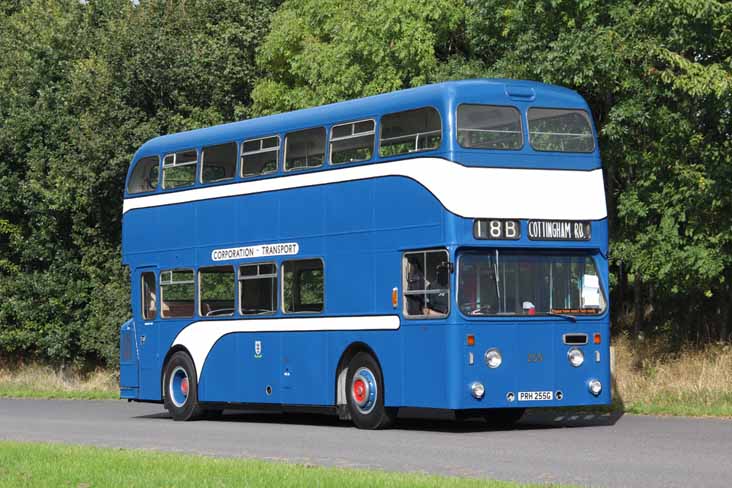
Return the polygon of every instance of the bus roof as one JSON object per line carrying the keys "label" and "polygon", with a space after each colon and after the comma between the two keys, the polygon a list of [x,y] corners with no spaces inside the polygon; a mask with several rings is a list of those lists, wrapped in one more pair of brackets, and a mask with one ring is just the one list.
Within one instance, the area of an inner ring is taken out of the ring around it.
{"label": "bus roof", "polygon": [[439,83],[304,109],[182,132],[156,137],[143,144],[135,154],[134,160],[146,156],[238,140],[243,137],[253,138],[297,130],[372,117],[377,115],[427,106],[439,106],[453,98],[475,98],[478,94],[483,103],[494,103],[500,105],[518,105],[527,103],[556,108],[573,108],[588,109],[587,104],[579,94],[567,88],[533,81],[502,79],[476,79]]}

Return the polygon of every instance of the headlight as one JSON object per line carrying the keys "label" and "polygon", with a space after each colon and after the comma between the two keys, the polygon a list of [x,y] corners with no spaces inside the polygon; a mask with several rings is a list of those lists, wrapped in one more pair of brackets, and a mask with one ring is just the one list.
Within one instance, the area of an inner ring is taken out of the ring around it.
{"label": "headlight", "polygon": [[602,390],[602,386],[600,381],[596,379],[592,379],[588,384],[588,385],[590,391],[594,396],[598,396],[601,392]]}
{"label": "headlight", "polygon": [[491,368],[495,368],[499,367],[502,363],[502,357],[498,349],[493,348],[486,351],[484,358],[487,365]]}
{"label": "headlight", "polygon": [[582,365],[584,361],[584,355],[582,351],[577,348],[573,348],[568,351],[568,359],[571,365],[575,367],[578,367]]}
{"label": "headlight", "polygon": [[482,399],[485,393],[485,389],[483,384],[479,382],[474,382],[471,386],[471,392],[473,396],[477,399]]}

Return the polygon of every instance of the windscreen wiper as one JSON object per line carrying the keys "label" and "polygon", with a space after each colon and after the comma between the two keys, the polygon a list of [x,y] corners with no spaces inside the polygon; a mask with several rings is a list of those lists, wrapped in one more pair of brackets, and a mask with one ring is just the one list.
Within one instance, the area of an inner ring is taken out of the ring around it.
{"label": "windscreen wiper", "polygon": [[576,323],[577,319],[575,316],[568,314],[549,311],[548,313],[547,311],[547,315],[552,316],[560,317],[568,320],[572,322]]}

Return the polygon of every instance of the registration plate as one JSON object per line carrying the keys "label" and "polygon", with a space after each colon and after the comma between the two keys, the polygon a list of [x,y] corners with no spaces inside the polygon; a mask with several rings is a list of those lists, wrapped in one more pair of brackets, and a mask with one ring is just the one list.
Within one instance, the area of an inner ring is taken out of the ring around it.
{"label": "registration plate", "polygon": [[519,392],[518,397],[518,401],[551,401],[553,398],[553,391],[530,391],[528,392]]}

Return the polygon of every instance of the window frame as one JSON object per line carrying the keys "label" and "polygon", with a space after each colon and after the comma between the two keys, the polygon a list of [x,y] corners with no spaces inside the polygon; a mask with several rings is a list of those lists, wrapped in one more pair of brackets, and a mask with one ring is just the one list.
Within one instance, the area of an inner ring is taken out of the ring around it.
{"label": "window frame", "polygon": [[[321,315],[325,313],[326,305],[326,291],[325,268],[324,258],[320,257],[312,257],[306,258],[284,260],[280,263],[281,277],[279,286],[280,288],[279,295],[280,293],[280,310],[283,315],[297,315],[306,314]],[[296,311],[290,312],[286,311],[286,305],[284,293],[285,277],[285,271],[284,271],[286,263],[302,261],[312,261],[318,259],[321,263],[321,268],[323,276],[322,280],[323,282],[323,298],[322,309],[319,311]]]}
{"label": "window frame", "polygon": [[[381,115],[378,122],[379,131],[379,135],[376,148],[378,157],[382,159],[400,157],[417,153],[433,151],[439,151],[443,145],[445,140],[444,135],[444,128],[442,115],[440,111],[436,106],[430,105],[424,105],[415,108],[397,111]],[[438,115],[440,130],[440,143],[436,148],[424,149],[418,149],[404,153],[395,154],[386,156],[382,154],[382,147],[381,143],[383,139],[382,136],[384,124],[383,122],[386,117],[397,114],[415,111],[424,109],[433,109]]]}
{"label": "window frame", "polygon": [[[330,126],[329,135],[327,139],[328,149],[328,166],[341,166],[356,163],[361,163],[374,160],[378,150],[377,125],[376,119],[372,117],[358,120],[334,124]],[[371,148],[372,152],[370,158],[337,163],[333,163],[333,142],[335,142],[367,136],[372,134],[373,138]],[[341,137],[333,138],[333,128],[349,125],[355,126],[357,124],[369,121],[373,123],[373,129],[369,132],[359,133]]]}
{"label": "window frame", "polygon": [[[446,256],[446,262],[451,263],[450,258],[450,251],[446,248],[429,248],[431,249],[403,251],[401,262],[402,274],[402,283],[401,298],[402,302],[401,313],[404,318],[410,320],[439,320],[448,318],[452,312],[452,308],[451,304],[452,296],[451,284],[452,278],[451,266],[448,267],[447,298],[447,311],[443,314],[432,315],[428,314],[414,315],[408,313],[407,295],[427,295],[430,290],[408,290],[408,285],[406,264],[408,255],[419,254],[425,255],[425,263],[426,261],[426,254],[432,252],[443,252]],[[435,294],[442,290],[433,290]],[[426,282],[426,270],[424,270],[425,277]]]}
{"label": "window frame", "polygon": [[[237,310],[240,316],[245,317],[258,317],[272,315],[276,314],[278,310],[279,304],[275,302],[279,300],[280,279],[279,278],[280,270],[276,261],[265,261],[263,262],[255,262],[239,263],[236,269],[237,277],[237,295],[238,305]],[[245,313],[242,311],[241,292],[241,282],[248,280],[264,279],[273,277],[275,281],[274,299],[275,301],[273,309],[272,311],[253,314],[251,313]],[[258,274],[255,276],[250,276],[242,277],[241,268],[248,266],[258,266],[257,270]],[[274,274],[263,275],[259,274],[259,266],[269,264],[274,265]]]}
{"label": "window frame", "polygon": [[[165,169],[167,168],[191,166],[192,165],[198,165],[201,158],[201,154],[198,148],[191,148],[164,154],[162,160],[161,177],[160,186],[163,190],[172,191],[170,190],[187,189],[193,187],[197,184],[198,167],[195,168],[193,182],[190,184],[178,186],[171,188],[166,188],[165,183]],[[196,159],[195,161],[178,164],[176,163],[178,154],[188,152],[190,151],[196,151]],[[169,156],[173,156],[173,163],[166,165],[165,161]]]}
{"label": "window frame", "polygon": [[[228,182],[235,179],[238,173],[237,169],[239,145],[236,141],[231,141],[218,144],[214,144],[207,146],[201,146],[200,155],[196,158],[201,160],[197,171],[199,182],[203,185],[207,185],[218,184],[224,182]],[[235,153],[234,161],[235,165],[233,175],[230,177],[209,181],[204,181],[203,176],[204,168],[205,152],[206,148],[210,148],[222,146],[226,146],[227,145],[234,145]]]}
{"label": "window frame", "polygon": [[[141,157],[136,161],[130,173],[128,181],[126,182],[125,189],[128,195],[139,195],[152,193],[158,191],[162,186],[162,172],[161,163],[162,159],[159,154],[154,155]],[[136,192],[130,192],[130,185],[134,176],[138,165],[144,160],[154,158],[157,160],[158,174],[158,179],[154,188],[147,190]]]}
{"label": "window frame", "polygon": [[[538,106],[531,106],[526,109],[526,120],[527,136],[529,144],[534,151],[539,152],[545,152],[563,154],[592,154],[597,150],[598,146],[597,138],[593,120],[591,114],[586,109],[582,108],[552,107]],[[584,113],[590,129],[590,134],[593,144],[591,151],[557,151],[542,149],[537,149],[533,144],[531,138],[531,130],[529,114],[530,111],[535,109],[542,110],[561,110],[571,112],[571,111]]]}
{"label": "window frame", "polygon": [[[327,150],[329,142],[328,137],[328,131],[325,125],[318,125],[303,129],[298,129],[287,132],[284,133],[284,147],[282,159],[282,164],[283,172],[287,173],[290,172],[297,172],[313,170],[325,167],[331,163],[326,159],[328,155],[328,150]],[[323,140],[324,144],[323,149],[323,162],[316,166],[307,166],[287,169],[287,140],[289,135],[318,129],[322,129],[323,133]]]}
{"label": "window frame", "polygon": [[[235,315],[237,307],[236,303],[237,295],[237,287],[238,283],[236,279],[237,278],[236,269],[233,264],[221,264],[223,265],[204,266],[197,269],[196,276],[196,293],[199,298],[198,303],[196,308],[197,314],[200,318],[211,319],[222,317],[230,317]],[[215,269],[218,268],[231,268],[234,281],[234,291],[232,312],[227,314],[211,315],[203,314],[201,308],[203,304],[201,289],[202,279],[202,275],[205,270]]]}
{"label": "window frame", "polygon": [[[196,289],[196,270],[193,268],[172,268],[168,269],[160,270],[159,286],[160,292],[160,318],[165,320],[172,319],[181,319],[194,318],[196,315],[197,290]],[[176,284],[180,285],[187,284],[193,284],[193,309],[191,315],[181,316],[166,316],[164,313],[164,300],[163,285],[174,285]],[[171,280],[172,278],[172,272],[189,271],[193,273],[193,280],[189,282],[186,281],[182,282],[174,282],[174,281],[163,283],[163,274],[169,272],[171,273]]]}
{"label": "window frame", "polygon": [[[282,145],[283,140],[280,134],[275,134],[271,135],[244,139],[239,145],[240,151],[239,162],[240,166],[239,175],[242,178],[256,178],[261,176],[274,174],[278,172],[280,168],[281,156],[283,152]],[[262,149],[262,141],[272,138],[277,138],[276,157],[276,166],[274,170],[269,171],[257,174],[245,175],[244,172],[245,167],[243,158],[247,155],[269,152],[273,152],[273,148],[266,149]],[[253,142],[255,141],[260,141],[260,150],[244,152],[244,145],[248,142]]]}
{"label": "window frame", "polygon": [[[486,104],[478,103],[462,102],[457,107],[455,113],[455,140],[460,148],[470,150],[510,151],[522,151],[526,145],[526,133],[523,132],[524,124],[522,112],[518,107],[511,105]],[[458,134],[460,129],[459,122],[459,111],[462,106],[476,106],[485,107],[506,108],[513,109],[518,115],[518,119],[521,138],[521,144],[518,148],[506,149],[492,148],[472,147],[461,144]],[[528,129],[528,118],[526,128]]]}

